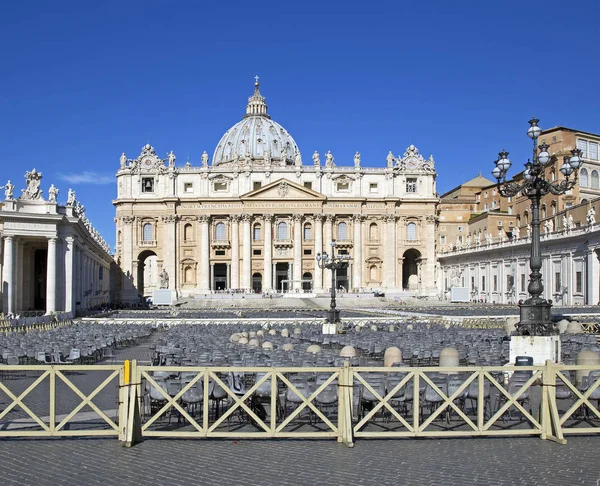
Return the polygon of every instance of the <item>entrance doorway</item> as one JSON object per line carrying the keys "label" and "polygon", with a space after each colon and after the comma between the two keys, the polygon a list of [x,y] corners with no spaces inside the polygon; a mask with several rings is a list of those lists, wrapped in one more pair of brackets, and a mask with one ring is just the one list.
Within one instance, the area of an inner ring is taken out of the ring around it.
{"label": "entrance doorway", "polygon": [[47,268],[47,249],[39,249],[35,250],[34,263],[34,309],[46,309],[46,290]]}
{"label": "entrance doorway", "polygon": [[420,252],[414,249],[409,249],[403,254],[402,281],[403,289],[413,290],[417,290],[419,286],[418,263],[421,257]]}
{"label": "entrance doorway", "polygon": [[275,272],[276,280],[276,288],[277,292],[289,292],[290,269],[291,265],[286,262],[280,262],[276,264],[276,274]]}
{"label": "entrance doorway", "polygon": [[227,263],[218,263],[214,265],[214,275],[213,290],[221,291],[226,290],[227,286]]}
{"label": "entrance doorway", "polygon": [[307,272],[303,274],[302,279],[302,288],[304,292],[310,292],[312,291],[313,281],[312,283],[313,278],[312,274],[309,272]]}
{"label": "entrance doorway", "polygon": [[254,273],[252,277],[252,286],[254,293],[258,294],[262,292],[262,275],[259,273]]}

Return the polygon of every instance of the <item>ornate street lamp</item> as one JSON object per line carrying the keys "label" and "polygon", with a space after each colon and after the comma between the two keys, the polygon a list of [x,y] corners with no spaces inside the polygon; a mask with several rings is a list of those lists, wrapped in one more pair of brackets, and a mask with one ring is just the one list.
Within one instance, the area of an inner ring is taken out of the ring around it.
{"label": "ornate street lamp", "polygon": [[339,251],[337,256],[335,256],[334,251],[336,246],[335,241],[331,241],[331,256],[325,251],[321,256],[321,253],[317,253],[316,257],[318,268],[331,270],[331,301],[327,321],[330,323],[338,324],[340,321],[339,310],[336,309],[336,280],[337,270],[347,268],[349,264],[350,258],[350,254],[340,254]]}
{"label": "ornate street lamp", "polygon": [[564,180],[552,182],[545,180],[545,168],[551,159],[547,146],[544,142],[538,147],[538,138],[542,131],[538,125],[539,120],[534,117],[529,121],[530,127],[526,133],[533,141],[533,154],[532,161],[527,161],[523,175],[523,183],[505,179],[511,163],[505,150],[499,153],[499,157],[495,162],[495,167],[492,172],[498,183],[498,190],[503,197],[513,197],[520,193],[528,197],[531,202],[532,219],[531,223],[532,235],[530,265],[531,272],[528,287],[529,298],[524,301],[519,301],[520,313],[520,321],[516,327],[518,335],[527,336],[546,336],[558,334],[558,329],[551,319],[550,313],[553,302],[540,297],[543,291],[541,268],[540,222],[539,213],[541,197],[547,194],[562,195],[573,188],[577,182],[577,173],[582,161],[580,149],[573,149],[570,156],[565,156],[560,171],[564,176]]}

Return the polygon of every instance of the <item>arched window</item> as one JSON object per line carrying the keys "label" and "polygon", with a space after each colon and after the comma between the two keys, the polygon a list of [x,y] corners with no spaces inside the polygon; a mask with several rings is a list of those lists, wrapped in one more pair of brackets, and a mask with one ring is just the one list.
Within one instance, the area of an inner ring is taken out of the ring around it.
{"label": "arched window", "polygon": [[407,226],[407,240],[413,241],[417,239],[416,230],[416,224],[412,222],[409,222]]}
{"label": "arched window", "polygon": [[262,239],[261,230],[262,229],[260,224],[256,224],[253,228],[253,240],[260,240]]}
{"label": "arched window", "polygon": [[525,225],[529,224],[529,215],[527,211],[525,211],[524,214],[524,221]]}
{"label": "arched window", "polygon": [[193,229],[192,225],[188,223],[184,227],[184,241],[192,241],[193,239]]}
{"label": "arched window", "polygon": [[544,219],[547,217],[547,213],[546,206],[544,203],[541,208],[541,218]]}
{"label": "arched window", "polygon": [[588,179],[588,173],[587,169],[583,168],[582,168],[580,172],[580,187],[588,187],[589,182]]}
{"label": "arched window", "polygon": [[557,204],[555,200],[553,202],[552,200],[551,207],[552,211],[552,215],[555,216],[557,211]]}
{"label": "arched window", "polygon": [[215,240],[220,241],[222,241],[226,239],[226,231],[225,224],[223,223],[217,223],[215,227]]}
{"label": "arched window", "polygon": [[288,228],[287,223],[283,222],[279,222],[281,223],[278,223],[277,232],[277,236],[279,240],[283,240],[288,238]]}
{"label": "arched window", "polygon": [[582,199],[581,202],[581,204],[588,204],[588,200],[586,199]]}
{"label": "arched window", "polygon": [[304,229],[303,239],[306,240],[312,240],[312,226],[309,222],[309,224],[305,224]]}
{"label": "arched window", "polygon": [[143,241],[152,241],[153,239],[153,228],[152,224],[146,222],[143,226],[143,238],[142,236]]}
{"label": "arched window", "polygon": [[598,189],[600,188],[599,179],[599,175],[597,170],[593,170],[591,174],[591,188],[594,189]]}
{"label": "arched window", "polygon": [[376,223],[372,223],[369,228],[369,240],[374,241],[375,241],[379,240],[379,236],[378,227]]}
{"label": "arched window", "polygon": [[344,222],[340,222],[338,225],[338,240],[347,240],[347,224]]}
{"label": "arched window", "polygon": [[122,235],[121,231],[118,231],[117,238],[117,242],[120,243],[121,243],[122,239]]}
{"label": "arched window", "polygon": [[371,282],[375,282],[378,281],[378,270],[376,265],[371,265],[370,268],[370,280]]}

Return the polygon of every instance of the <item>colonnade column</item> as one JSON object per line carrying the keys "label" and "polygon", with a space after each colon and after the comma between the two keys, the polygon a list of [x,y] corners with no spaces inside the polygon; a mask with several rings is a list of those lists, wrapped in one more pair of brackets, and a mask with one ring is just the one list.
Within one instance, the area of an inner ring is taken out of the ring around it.
{"label": "colonnade column", "polygon": [[[322,224],[323,216],[322,214],[314,214],[314,232],[315,244],[314,246],[315,258],[317,253],[323,253],[323,228]],[[314,276],[314,283],[313,288],[316,293],[319,293],[323,291],[323,277],[322,270],[317,264],[315,259]]]}
{"label": "colonnade column", "polygon": [[[70,236],[65,238],[66,243],[65,262],[65,278],[64,282],[65,294],[65,305],[64,312],[74,312],[73,297],[73,292],[75,279],[74,278],[73,264],[74,262],[74,238]],[[106,276],[102,277],[106,279]]]}
{"label": "colonnade column", "polygon": [[210,250],[209,252],[209,216],[205,215],[199,216],[200,226],[200,292],[209,293]]}
{"label": "colonnade column", "polygon": [[14,304],[14,258],[13,254],[14,238],[13,236],[6,236],[4,240],[3,277],[3,309],[5,314],[15,314]]}
{"label": "colonnade column", "polygon": [[363,286],[362,279],[362,269],[363,265],[362,250],[362,235],[361,231],[362,221],[365,218],[361,215],[354,215],[353,219],[354,229],[353,245],[354,251],[354,261],[352,267],[353,272],[352,283],[353,288],[358,288]]}
{"label": "colonnade column", "polygon": [[294,232],[294,239],[293,243],[294,247],[293,254],[293,289],[302,290],[302,284],[300,281],[302,278],[302,214],[293,214]]}
{"label": "colonnade column", "polygon": [[[121,297],[124,301],[129,302],[134,300],[134,291],[133,286],[134,278],[137,279],[137,275],[133,275],[132,261],[133,261],[132,249],[133,241],[133,228],[134,216],[125,216],[121,218],[123,226],[122,227],[123,233],[121,241],[122,241],[122,268],[124,273],[121,291]],[[82,258],[83,248],[80,248],[79,254],[78,271],[78,277],[80,284],[80,292],[79,299],[81,307],[83,308],[83,290],[81,286],[82,279],[84,275]]]}
{"label": "colonnade column", "polygon": [[263,214],[264,226],[264,264],[263,287],[264,290],[273,290],[272,252],[272,228],[273,214]]}
{"label": "colonnade column", "polygon": [[177,235],[176,226],[180,216],[171,214],[172,215],[163,215],[162,220],[165,230],[165,244],[163,244],[164,253],[163,254],[163,267],[166,271],[169,277],[169,283],[172,290],[177,290],[178,286],[179,288],[176,269],[177,267],[176,263]]}
{"label": "colonnade column", "polygon": [[[324,252],[330,254],[332,250],[331,245],[333,238],[333,222],[334,216],[329,214],[325,216],[325,221],[323,234],[324,242]],[[325,269],[324,274],[324,288],[329,288],[330,284],[331,286],[332,271],[328,269]]]}
{"label": "colonnade column", "polygon": [[56,311],[56,269],[57,237],[50,237],[48,240],[47,263],[46,290],[46,313],[51,313]]}
{"label": "colonnade column", "polygon": [[240,215],[232,215],[230,219],[231,223],[231,271],[230,288],[235,289],[240,289],[239,271],[240,267],[239,256],[239,225]]}
{"label": "colonnade column", "polygon": [[245,289],[249,289],[252,287],[251,282],[251,222],[252,216],[249,214],[244,214],[242,217],[243,248],[242,282],[241,288]]}
{"label": "colonnade column", "polygon": [[395,249],[396,245],[395,232],[395,225],[396,217],[393,215],[387,215],[384,217],[385,225],[385,230],[384,261],[384,287],[389,290],[395,286],[395,270],[396,266],[395,259]]}

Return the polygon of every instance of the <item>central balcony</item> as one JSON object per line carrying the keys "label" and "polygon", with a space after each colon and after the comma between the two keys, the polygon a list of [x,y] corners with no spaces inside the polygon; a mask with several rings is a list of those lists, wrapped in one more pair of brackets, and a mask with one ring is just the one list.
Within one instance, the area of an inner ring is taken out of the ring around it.
{"label": "central balcony", "polygon": [[231,247],[230,240],[214,240],[212,241],[211,242],[211,247],[214,249],[225,249]]}

